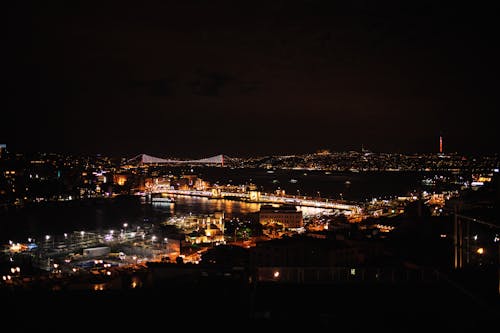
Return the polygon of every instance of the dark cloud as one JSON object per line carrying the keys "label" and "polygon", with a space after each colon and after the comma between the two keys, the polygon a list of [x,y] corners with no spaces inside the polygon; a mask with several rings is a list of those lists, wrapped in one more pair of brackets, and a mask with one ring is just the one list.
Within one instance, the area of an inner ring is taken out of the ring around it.
{"label": "dark cloud", "polygon": [[129,82],[128,87],[130,88],[126,93],[131,93],[135,95],[144,96],[163,97],[167,97],[174,96],[176,92],[177,87],[177,83],[175,79],[163,78],[157,78],[159,79],[147,80],[133,80]]}
{"label": "dark cloud", "polygon": [[0,141],[20,150],[41,149],[135,154],[153,148],[160,152],[203,154],[228,151],[255,152],[314,151],[321,148],[349,149],[370,142],[374,151],[434,151],[436,137],[443,131],[451,150],[483,152],[498,151],[498,133],[493,117],[499,106],[497,93],[498,53],[495,48],[495,16],[489,6],[433,1],[405,2],[391,0],[343,2],[314,0],[270,1],[217,1],[149,1],[145,3],[118,1],[92,3],[87,1],[55,2],[12,2],[8,8],[6,76],[8,102],[4,119],[9,125],[0,135]]}
{"label": "dark cloud", "polygon": [[206,96],[220,96],[221,92],[224,88],[232,79],[228,74],[220,72],[221,73],[213,72],[205,72],[202,70],[196,70],[196,78],[192,81],[188,83],[191,88],[191,93],[195,95]]}

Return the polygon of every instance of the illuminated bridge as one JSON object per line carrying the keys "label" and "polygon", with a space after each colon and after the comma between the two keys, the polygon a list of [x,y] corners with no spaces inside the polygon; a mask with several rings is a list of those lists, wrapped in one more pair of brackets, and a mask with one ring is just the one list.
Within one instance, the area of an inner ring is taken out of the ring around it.
{"label": "illuminated bridge", "polygon": [[340,210],[351,216],[358,216],[362,214],[362,208],[358,205],[324,199],[319,200],[306,197],[285,196],[280,196],[272,194],[262,193],[258,191],[238,192],[221,191],[220,189],[215,188],[209,191],[195,190],[183,190],[167,189],[155,190],[154,187],[150,193],[162,193],[176,195],[184,195],[204,197],[218,199],[222,199],[227,198],[233,200],[238,200],[258,203],[281,204],[286,204],[298,206],[314,207],[319,208]]}
{"label": "illuminated bridge", "polygon": [[217,165],[224,166],[224,163],[233,159],[221,154],[207,158],[191,160],[169,159],[160,158],[145,154],[140,154],[128,160],[126,164],[143,165],[148,165],[171,164],[204,164]]}

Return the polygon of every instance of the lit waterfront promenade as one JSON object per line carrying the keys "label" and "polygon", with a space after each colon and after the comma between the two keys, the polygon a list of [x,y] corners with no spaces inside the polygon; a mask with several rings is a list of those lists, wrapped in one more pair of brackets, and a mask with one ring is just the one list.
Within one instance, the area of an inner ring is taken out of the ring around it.
{"label": "lit waterfront promenade", "polygon": [[333,200],[319,198],[319,200],[311,197],[301,196],[297,196],[277,195],[255,191],[243,192],[233,192],[214,190],[209,191],[193,190],[162,189],[161,191],[154,191],[149,193],[158,193],[176,195],[184,195],[210,198],[217,199],[227,199],[266,204],[286,204],[298,206],[303,206],[330,209],[341,210],[352,216],[358,216],[362,214],[362,208],[358,205],[341,202],[331,201]]}

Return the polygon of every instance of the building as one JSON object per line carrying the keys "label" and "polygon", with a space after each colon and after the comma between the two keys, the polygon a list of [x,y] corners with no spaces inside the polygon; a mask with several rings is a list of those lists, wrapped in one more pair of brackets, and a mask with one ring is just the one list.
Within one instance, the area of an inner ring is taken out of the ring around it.
{"label": "building", "polygon": [[288,205],[284,205],[277,207],[270,205],[264,205],[260,207],[259,216],[259,221],[263,226],[276,225],[280,225],[286,228],[299,228],[303,227],[303,220],[302,211],[298,211],[295,206]]}
{"label": "building", "polygon": [[4,156],[6,153],[6,144],[0,144],[0,158],[4,157]]}
{"label": "building", "polygon": [[324,239],[306,236],[296,236],[294,237],[288,237],[262,242],[258,242],[251,250],[250,257],[252,266],[257,267],[301,267],[310,266],[321,267],[325,266],[329,267],[358,266],[364,264],[368,258],[374,258],[381,255],[381,248],[379,243],[373,242],[364,242],[344,240]]}
{"label": "building", "polygon": [[109,254],[111,250],[110,247],[105,246],[103,247],[99,247],[87,248],[83,249],[83,256],[88,257],[94,258],[95,257],[100,257],[105,256]]}
{"label": "building", "polygon": [[188,236],[191,243],[225,243],[224,231],[225,231],[224,213],[220,211],[209,216],[205,216],[201,217],[190,216],[190,218],[194,220],[196,224],[196,229],[189,233]]}
{"label": "building", "polygon": [[210,243],[225,243],[225,230],[224,211],[217,211],[212,214],[206,215],[191,215],[180,217],[173,217],[163,224],[166,225],[174,225],[187,235],[188,242],[193,244]]}

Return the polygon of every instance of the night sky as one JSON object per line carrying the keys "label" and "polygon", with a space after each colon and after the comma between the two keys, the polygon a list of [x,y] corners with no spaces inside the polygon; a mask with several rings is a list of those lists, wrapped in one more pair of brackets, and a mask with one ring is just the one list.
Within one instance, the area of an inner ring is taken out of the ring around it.
{"label": "night sky", "polygon": [[134,156],[142,152],[162,157],[206,157],[221,153],[231,156],[304,153],[325,149],[333,151],[360,150],[362,146],[375,152],[438,152],[439,134],[443,135],[445,151],[486,154],[499,152],[498,122],[494,118],[499,108],[497,12],[485,2],[433,1],[284,1],[189,1],[11,1],[7,6],[7,37],[4,44],[4,81],[7,86],[7,105],[1,116],[0,143],[6,143],[10,151],[40,151]]}

